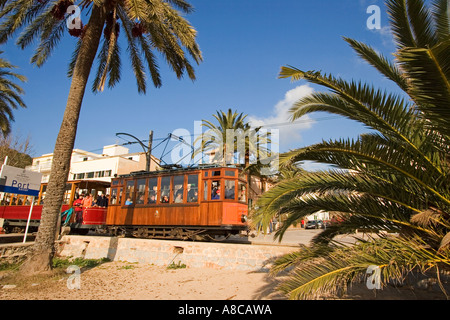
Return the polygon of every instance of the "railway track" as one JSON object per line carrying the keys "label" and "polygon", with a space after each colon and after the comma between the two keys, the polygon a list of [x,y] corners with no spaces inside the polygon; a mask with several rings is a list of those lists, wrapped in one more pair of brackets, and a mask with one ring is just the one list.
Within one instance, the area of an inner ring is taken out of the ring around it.
{"label": "railway track", "polygon": [[[9,234],[0,234],[0,244],[15,243],[19,242],[23,242],[24,234],[22,233],[13,233]],[[35,240],[36,234],[32,233],[30,234],[28,234],[27,237],[26,241],[28,242],[33,241]]]}

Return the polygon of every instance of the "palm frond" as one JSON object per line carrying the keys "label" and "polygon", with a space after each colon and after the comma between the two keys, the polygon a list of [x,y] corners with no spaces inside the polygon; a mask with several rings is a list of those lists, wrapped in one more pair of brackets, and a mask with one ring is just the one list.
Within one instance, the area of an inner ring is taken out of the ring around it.
{"label": "palm frond", "polygon": [[410,24],[413,31],[417,46],[422,48],[427,47],[432,47],[438,43],[438,39],[435,32],[434,23],[431,12],[429,10],[425,5],[423,0],[407,0],[407,10]]}
{"label": "palm frond", "polygon": [[31,59],[31,63],[35,64],[40,67],[48,60],[52,52],[59,43],[67,27],[64,20],[60,21],[54,19],[50,20],[46,20],[43,29],[41,36],[40,42],[34,54]]}
{"label": "palm frond", "polygon": [[444,41],[449,38],[450,30],[450,15],[448,10],[450,6],[447,0],[435,0],[432,6],[432,12],[434,19],[436,23],[436,35],[439,41]]}
{"label": "palm frond", "polygon": [[[410,272],[418,272],[423,273],[442,264],[448,266],[450,265],[449,251],[438,252],[429,248],[424,241],[417,237],[404,238],[384,236],[386,237],[373,238],[369,241],[360,240],[356,245],[336,247],[331,251],[326,247],[322,246],[317,249],[304,249],[290,257],[284,257],[283,264],[289,265],[289,258],[296,267],[290,274],[288,279],[278,288],[292,299],[307,299],[347,294],[350,284],[365,281],[369,266],[376,266],[380,269],[381,277],[381,283],[383,287],[390,283],[403,283]],[[319,257],[311,259],[315,255]]]}
{"label": "palm frond", "polygon": [[404,48],[398,51],[397,57],[410,82],[408,93],[416,101],[418,109],[423,112],[424,117],[437,124],[432,129],[448,136],[450,135],[450,127],[447,120],[450,115],[448,104],[450,100],[450,54],[450,39],[433,47],[425,48]]}
{"label": "palm frond", "polygon": [[377,52],[371,47],[361,42],[348,38],[344,37],[344,39],[357,53],[357,54],[375,68],[388,79],[389,79],[398,85],[402,90],[406,92],[408,87],[407,81],[402,71],[397,68],[397,66],[390,61],[385,57]]}
{"label": "palm frond", "polygon": [[417,47],[417,43],[414,37],[412,29],[410,23],[408,15],[407,4],[407,0],[387,0],[386,3],[387,11],[389,18],[390,25],[398,48],[409,47]]}
{"label": "palm frond", "polygon": [[26,108],[26,105],[22,98],[24,91],[16,82],[17,80],[21,82],[26,82],[27,78],[24,76],[12,71],[12,70],[17,68],[8,61],[0,57],[0,128],[4,137],[10,133],[11,127],[10,123],[14,121],[14,116],[12,110],[19,107]]}

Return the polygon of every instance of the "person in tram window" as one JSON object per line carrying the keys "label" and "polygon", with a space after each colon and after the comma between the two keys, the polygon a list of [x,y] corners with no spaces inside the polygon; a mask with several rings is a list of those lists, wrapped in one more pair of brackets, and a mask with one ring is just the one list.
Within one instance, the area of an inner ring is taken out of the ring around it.
{"label": "person in tram window", "polygon": [[129,206],[133,204],[133,201],[132,203],[131,198],[127,198],[126,202],[125,203],[126,206]]}
{"label": "person in tram window", "polygon": [[182,203],[183,201],[182,197],[182,193],[178,193],[176,196],[175,200],[173,201],[176,203]]}
{"label": "person in tram window", "polygon": [[198,200],[198,193],[197,189],[193,190],[192,188],[190,191],[189,189],[188,198],[188,202],[197,202]]}
{"label": "person in tram window", "polygon": [[234,185],[231,187],[226,187],[225,194],[225,199],[234,199],[235,197],[235,189]]}
{"label": "person in tram window", "polygon": [[109,195],[107,194],[105,195],[103,195],[103,207],[106,208],[108,207],[109,201]]}
{"label": "person in tram window", "polygon": [[165,197],[164,195],[161,201],[163,203],[168,203],[169,202],[169,198],[166,194]]}
{"label": "person in tram window", "polygon": [[137,204],[144,204],[144,195],[141,195],[137,201]]}
{"label": "person in tram window", "polygon": [[220,198],[220,186],[218,187],[213,189],[212,195],[211,199],[214,200],[219,200]]}
{"label": "person in tram window", "polygon": [[149,202],[147,203],[152,204],[156,203],[156,198],[154,193],[152,193],[149,198]]}
{"label": "person in tram window", "polygon": [[83,207],[87,207],[88,208],[92,206],[92,197],[90,193],[88,193],[86,197],[83,200]]}
{"label": "person in tram window", "polygon": [[198,200],[198,188],[196,184],[188,184],[187,198],[187,202],[190,203],[199,201]]}
{"label": "person in tram window", "polygon": [[96,203],[98,207],[106,208],[108,204],[108,200],[107,195],[106,197],[103,193],[101,194],[97,197],[97,199]]}

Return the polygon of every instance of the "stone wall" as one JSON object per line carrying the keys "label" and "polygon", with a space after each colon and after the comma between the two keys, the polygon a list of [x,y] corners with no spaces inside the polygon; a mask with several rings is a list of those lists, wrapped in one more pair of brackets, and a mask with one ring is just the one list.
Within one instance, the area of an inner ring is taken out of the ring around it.
{"label": "stone wall", "polygon": [[0,264],[3,263],[16,263],[21,261],[24,260],[26,255],[31,248],[33,244],[33,243],[14,243],[10,244],[1,244],[0,247]]}
{"label": "stone wall", "polygon": [[193,242],[158,240],[151,240],[127,238],[79,236],[64,236],[58,246],[58,255],[65,257],[82,257],[86,259],[94,259],[107,258],[113,261],[121,261],[147,263],[162,266],[166,266],[172,263],[184,263],[187,267],[246,270],[261,270],[266,271],[272,261],[276,257],[295,251],[296,247],[271,246],[204,242]]}

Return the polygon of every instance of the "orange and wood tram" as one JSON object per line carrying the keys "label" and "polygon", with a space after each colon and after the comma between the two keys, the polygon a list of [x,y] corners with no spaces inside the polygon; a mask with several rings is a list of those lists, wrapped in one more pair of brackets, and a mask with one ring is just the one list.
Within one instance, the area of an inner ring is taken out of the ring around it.
{"label": "orange and wood tram", "polygon": [[[91,190],[106,192],[110,195],[107,209],[98,207],[84,208],[82,223],[76,223],[73,216],[68,226],[76,232],[91,230],[101,233],[117,236],[132,236],[140,238],[149,238],[190,240],[222,240],[232,235],[248,233],[247,217],[248,213],[248,197],[247,178],[240,168],[210,166],[212,167],[180,168],[151,172],[141,171],[119,176],[113,179],[108,189],[101,189],[99,185],[81,185],[89,181],[79,181],[77,186],[72,182],[68,183],[72,192],[68,194],[66,207],[63,206],[62,211],[68,210],[73,202],[73,195],[82,189],[91,192]],[[9,227],[16,226],[19,221],[24,225],[28,213],[26,204],[0,206],[0,219],[4,218],[3,225]],[[41,213],[37,212],[33,218],[36,226]]]}
{"label": "orange and wood tram", "polygon": [[138,172],[121,176],[112,180],[111,189],[111,198],[106,219],[106,226],[116,235],[131,235],[142,238],[203,239],[214,239],[240,233],[247,230],[247,217],[248,213],[247,196],[247,185],[246,178],[241,169],[224,167],[177,169],[155,172]]}

